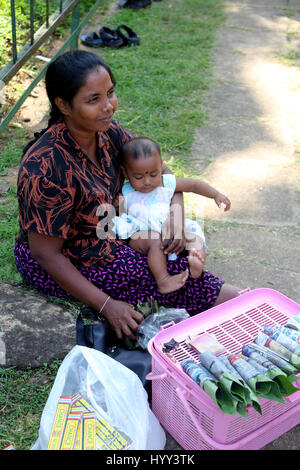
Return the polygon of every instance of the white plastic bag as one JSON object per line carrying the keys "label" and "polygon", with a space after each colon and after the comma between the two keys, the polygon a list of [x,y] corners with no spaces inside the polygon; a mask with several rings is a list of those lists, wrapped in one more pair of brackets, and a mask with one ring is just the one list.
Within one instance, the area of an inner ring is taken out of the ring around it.
{"label": "white plastic bag", "polygon": [[132,371],[108,356],[94,349],[77,345],[70,351],[61,364],[41,417],[39,436],[31,450],[46,450],[48,444],[59,398],[68,395],[82,394],[95,410],[103,415],[103,411],[108,422],[123,435],[128,436],[131,443],[129,450],[160,450],[164,448],[166,441],[165,433],[149,406],[146,392],[138,376]]}

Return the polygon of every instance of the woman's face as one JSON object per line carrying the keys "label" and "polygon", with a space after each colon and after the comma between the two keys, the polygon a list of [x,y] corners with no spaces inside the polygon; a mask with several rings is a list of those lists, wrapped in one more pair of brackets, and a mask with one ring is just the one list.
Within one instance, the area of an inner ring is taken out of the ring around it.
{"label": "woman's face", "polygon": [[104,132],[108,130],[111,124],[112,119],[118,105],[118,100],[114,90],[114,86],[112,82],[109,74],[103,67],[99,66],[99,68],[92,71],[88,74],[85,84],[79,90],[73,99],[72,105],[67,104],[67,112],[64,112],[67,122],[78,131],[100,132]]}

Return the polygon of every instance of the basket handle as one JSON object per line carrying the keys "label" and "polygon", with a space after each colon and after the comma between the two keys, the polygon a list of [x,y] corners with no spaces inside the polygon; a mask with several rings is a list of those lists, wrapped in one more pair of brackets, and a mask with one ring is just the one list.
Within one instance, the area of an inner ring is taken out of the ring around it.
{"label": "basket handle", "polygon": [[173,320],[169,322],[161,326],[160,325],[160,330],[163,330],[168,328],[169,327],[174,325],[175,323]]}
{"label": "basket handle", "polygon": [[[191,409],[189,404],[186,398],[187,390],[184,390],[179,387],[175,389],[178,397],[186,409],[196,428],[203,440],[210,445],[213,449],[224,450],[237,450],[243,448],[247,444],[253,440],[253,432],[247,435],[241,439],[232,444],[226,444],[220,443],[209,437],[199,424]],[[279,425],[281,421],[287,420],[289,414],[291,416],[296,412],[294,407],[288,411],[280,416],[276,419],[276,425]],[[261,435],[268,431],[272,425],[272,421],[266,423],[259,428],[260,434]],[[298,392],[295,393],[298,394]]]}
{"label": "basket handle", "polygon": [[[284,398],[284,400],[288,403],[292,403],[300,398],[300,390],[298,390],[291,395]],[[295,382],[295,386],[300,387],[300,381],[296,381],[298,382]]]}
{"label": "basket handle", "polygon": [[245,289],[238,292],[238,296],[240,296],[247,292],[250,292],[251,290],[251,288],[247,287],[249,288],[245,288]]}
{"label": "basket handle", "polygon": [[150,373],[146,375],[146,379],[149,380],[163,380],[167,378],[168,376],[167,372],[164,372],[160,374],[155,374],[152,372],[150,372]]}
{"label": "basket handle", "polygon": [[187,391],[182,389],[178,387],[175,389],[178,397],[186,409],[196,428],[203,440],[215,449],[226,450],[237,450],[240,446],[240,440],[236,443],[232,444],[221,444],[209,437],[202,427],[199,424],[192,411],[188,402],[186,398]]}

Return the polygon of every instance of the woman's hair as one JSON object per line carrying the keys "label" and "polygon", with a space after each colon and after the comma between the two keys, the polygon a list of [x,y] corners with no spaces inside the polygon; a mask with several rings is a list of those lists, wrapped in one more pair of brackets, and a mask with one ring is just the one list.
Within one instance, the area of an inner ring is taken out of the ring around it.
{"label": "woman's hair", "polygon": [[46,90],[50,105],[50,115],[47,128],[38,133],[34,134],[35,139],[28,143],[23,150],[23,155],[31,146],[50,126],[58,121],[63,116],[59,109],[54,102],[57,97],[61,98],[72,106],[73,100],[79,90],[85,83],[89,74],[97,68],[102,67],[109,73],[112,82],[115,86],[116,81],[108,65],[100,57],[93,53],[81,50],[77,50],[64,53],[60,56],[48,66],[45,77]]}
{"label": "woman's hair", "polygon": [[126,162],[127,162],[129,158],[136,160],[140,158],[148,157],[153,155],[153,153],[157,153],[161,156],[161,150],[159,144],[150,138],[141,136],[142,137],[136,137],[125,143],[122,147],[120,153],[120,161],[121,165],[126,166]]}

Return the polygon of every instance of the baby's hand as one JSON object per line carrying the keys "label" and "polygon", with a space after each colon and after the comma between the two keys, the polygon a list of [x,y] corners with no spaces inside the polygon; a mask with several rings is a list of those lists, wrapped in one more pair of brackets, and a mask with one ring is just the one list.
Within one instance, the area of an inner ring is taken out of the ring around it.
{"label": "baby's hand", "polygon": [[224,211],[228,211],[230,209],[231,205],[231,203],[229,199],[224,195],[218,192],[214,199],[218,207],[221,208],[221,205],[224,204],[225,206],[225,207]]}

